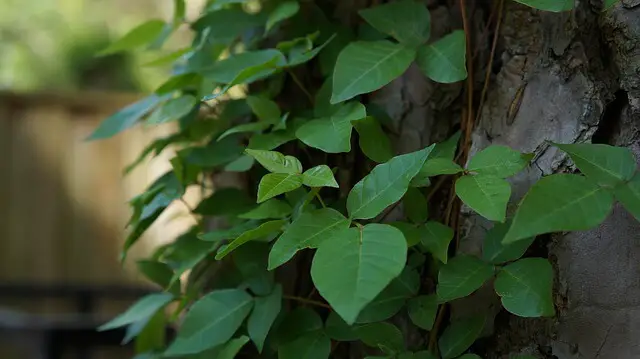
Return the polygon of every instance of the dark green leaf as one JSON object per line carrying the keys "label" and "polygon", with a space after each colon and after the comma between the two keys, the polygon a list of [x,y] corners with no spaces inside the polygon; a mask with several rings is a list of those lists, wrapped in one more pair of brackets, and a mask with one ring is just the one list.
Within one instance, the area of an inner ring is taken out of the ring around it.
{"label": "dark green leaf", "polygon": [[180,287],[179,283],[169,288],[174,274],[172,269],[165,263],[157,261],[147,260],[136,261],[138,271],[145,275],[146,278],[159,285],[161,288],[170,290],[169,292],[177,296],[180,294]]}
{"label": "dark green leaf", "polygon": [[494,267],[473,256],[467,255],[458,255],[452,259],[445,265],[441,267],[438,277],[437,295],[440,301],[445,302],[464,297],[469,295],[481,287],[494,273]]}
{"label": "dark green leaf", "polygon": [[481,357],[475,354],[465,354],[459,357],[457,358],[459,359],[482,359]]}
{"label": "dark green leaf", "polygon": [[475,155],[470,161],[467,167],[468,171],[476,172],[483,175],[487,175],[502,178],[513,176],[525,168],[529,161],[529,156],[513,150],[505,146],[493,145],[484,149]]}
{"label": "dark green leaf", "polygon": [[291,214],[292,210],[291,206],[287,203],[283,201],[276,199],[271,199],[259,205],[258,207],[251,210],[238,216],[239,218],[248,219],[260,220],[265,219],[278,219],[283,218]]}
{"label": "dark green leaf", "polygon": [[420,47],[418,51],[416,62],[418,66],[426,76],[434,81],[442,83],[451,83],[463,80],[467,77],[466,62],[466,45],[464,32],[461,30],[456,30],[431,44]]}
{"label": "dark green leaf", "polygon": [[165,26],[165,21],[155,19],[143,23],[131,30],[121,38],[115,42],[111,44],[105,49],[99,52],[100,56],[131,50],[149,44],[161,34]]}
{"label": "dark green leaf", "polygon": [[184,95],[167,101],[155,110],[147,119],[147,123],[152,124],[161,124],[177,120],[188,114],[196,104],[196,98],[191,95]]}
{"label": "dark green leaf", "polygon": [[408,247],[414,246],[420,242],[422,234],[420,228],[415,225],[410,223],[397,221],[395,222],[387,223],[401,230],[407,242]]}
{"label": "dark green leaf", "polygon": [[139,300],[124,312],[112,320],[98,328],[99,331],[105,331],[128,325],[144,319],[149,318],[155,314],[159,310],[169,303],[175,298],[171,293],[154,293],[145,296]]}
{"label": "dark green leaf", "polygon": [[442,263],[447,264],[448,258],[448,253],[449,245],[454,236],[454,232],[453,229],[438,222],[432,221],[426,223],[422,231],[421,242],[434,257],[442,262]]}
{"label": "dark green leaf", "polygon": [[259,16],[248,13],[239,8],[223,9],[216,11],[207,13],[202,17],[192,24],[192,28],[197,31],[203,31],[207,28],[207,40],[211,42],[228,43],[234,40],[239,35],[252,28],[263,25],[263,19]]}
{"label": "dark green leaf", "polygon": [[[269,244],[264,241],[252,241],[236,249],[233,253],[233,262],[242,276],[244,281],[240,287],[248,287],[253,294],[257,296],[266,296],[272,293],[275,286],[274,273],[267,270],[267,260],[269,248]],[[271,239],[268,235],[267,239]]]}
{"label": "dark green leaf", "polygon": [[255,206],[254,202],[249,198],[246,192],[234,187],[219,188],[209,197],[205,199],[194,209],[194,213],[209,216],[218,216],[222,215],[235,216],[246,212],[254,208]]}
{"label": "dark green leaf", "polygon": [[303,173],[303,184],[309,187],[329,187],[340,188],[334,177],[333,173],[329,167],[325,165],[319,165],[308,170]]}
{"label": "dark green leaf", "polygon": [[227,164],[224,168],[225,172],[245,172],[249,170],[254,166],[255,160],[251,157],[246,155],[242,155],[237,159]]}
{"label": "dark green leaf", "polygon": [[409,218],[412,222],[417,223],[422,223],[427,221],[428,215],[428,203],[426,198],[418,188],[409,187],[402,200],[405,216]]}
{"label": "dark green leaf", "polygon": [[136,352],[148,352],[160,350],[165,346],[166,336],[166,331],[167,319],[164,311],[158,311],[146,321],[143,321],[145,324],[138,333],[133,333],[128,330],[135,326],[135,323],[131,325],[127,328],[127,335],[136,334],[135,345]]}
{"label": "dark green leaf", "polygon": [[196,88],[201,84],[202,80],[201,76],[197,74],[193,73],[184,73],[171,77],[156,89],[155,92],[160,95],[165,94],[169,94],[175,91],[191,87]]}
{"label": "dark green leaf", "polygon": [[281,153],[274,151],[270,151],[246,149],[245,152],[254,158],[264,167],[269,171],[274,173],[293,174],[298,174],[302,173],[302,166],[299,160],[292,156],[286,156]]}
{"label": "dark green leaf", "polygon": [[244,345],[249,342],[249,338],[244,335],[236,339],[232,339],[222,346],[219,351],[215,357],[215,359],[234,359],[240,351]]}
{"label": "dark green leaf", "polygon": [[510,221],[506,223],[498,223],[486,233],[483,245],[482,258],[486,261],[491,263],[498,264],[515,260],[522,256],[533,242],[535,238],[533,237],[507,244],[502,242],[509,229],[511,224]]}
{"label": "dark green leaf", "polygon": [[140,119],[151,111],[166,98],[153,95],[126,107],[104,120],[92,134],[86,140],[96,140],[109,138],[136,125]]}
{"label": "dark green leaf", "polygon": [[628,148],[618,147],[602,144],[553,144],[570,155],[571,158],[580,171],[588,178],[600,184],[613,187],[629,180],[634,176],[637,168],[636,161],[633,154]]}
{"label": "dark green leaf", "polygon": [[280,312],[282,304],[282,287],[278,283],[271,294],[265,297],[257,297],[254,299],[255,303],[254,308],[248,320],[247,328],[249,335],[256,346],[259,352],[262,352],[263,346],[266,338],[276,318]]}
{"label": "dark green leaf", "polygon": [[287,130],[288,131],[276,131],[269,133],[263,134],[259,134],[252,136],[247,147],[247,148],[251,149],[262,150],[272,150],[282,145],[295,139],[295,134]]}
{"label": "dark green leaf", "polygon": [[495,281],[495,289],[497,294],[501,296],[502,305],[510,312],[521,317],[529,317],[552,316],[555,314],[552,293],[554,275],[552,267],[548,260],[541,258],[525,258],[511,264],[503,268],[498,274]]}
{"label": "dark green leaf", "polygon": [[384,163],[393,157],[393,152],[389,138],[384,132],[382,128],[375,118],[371,116],[366,116],[368,117],[352,122],[352,123],[358,133],[359,139],[359,145],[365,155],[372,160],[379,163]]}
{"label": "dark green leaf", "polygon": [[436,144],[429,159],[440,158],[444,158],[453,161],[456,153],[461,134],[461,131],[458,131],[446,140],[442,142]]}
{"label": "dark green leaf", "polygon": [[458,164],[446,158],[434,158],[426,161],[424,165],[420,171],[418,176],[432,177],[434,176],[441,175],[456,174],[461,172],[464,170]]}
{"label": "dark green leaf", "polygon": [[278,344],[292,341],[302,336],[322,330],[323,325],[322,320],[316,311],[308,308],[298,307],[298,308],[288,313],[279,324],[276,330],[275,340]]}
{"label": "dark green leaf", "polygon": [[435,320],[438,308],[438,299],[436,295],[426,295],[413,298],[409,300],[407,308],[408,308],[408,314],[413,324],[425,330],[431,330]]}
{"label": "dark green leaf", "polygon": [[378,322],[376,323],[366,324],[357,328],[356,333],[361,341],[367,345],[376,348],[378,348],[389,354],[394,352],[398,352],[404,350],[404,339],[399,329],[390,323],[382,322]]}
{"label": "dark green leaf", "polygon": [[506,209],[511,193],[511,186],[506,180],[496,177],[485,175],[474,175],[476,176],[467,175],[459,178],[456,182],[455,187],[456,195],[468,206],[487,219],[494,221],[504,222],[506,217]]}
{"label": "dark green leaf", "polygon": [[250,132],[259,133],[265,130],[271,126],[271,123],[261,122],[249,122],[251,123],[246,123],[235,126],[229,129],[223,133],[218,137],[218,141],[222,140],[228,136],[233,134],[238,133]]}
{"label": "dark green leaf", "polygon": [[438,342],[442,359],[454,359],[468,349],[479,336],[484,327],[485,321],[485,316],[475,316],[465,319],[463,319],[452,322],[450,326],[446,328]]}
{"label": "dark green leaf", "polygon": [[178,60],[178,59],[192,51],[192,48],[189,47],[181,49],[169,53],[154,60],[145,63],[141,66],[151,67],[160,66],[165,66],[170,64]]}
{"label": "dark green leaf", "polygon": [[424,4],[416,2],[412,0],[402,0],[376,6],[360,11],[359,14],[370,24],[378,30],[393,37],[400,42],[410,46],[417,46],[429,39],[431,25],[429,12]]}
{"label": "dark green leaf", "polygon": [[271,173],[264,176],[259,183],[258,192],[258,204],[278,195],[294,190],[302,185],[303,178],[301,174]]}
{"label": "dark green leaf", "polygon": [[351,143],[352,121],[358,120],[366,116],[366,110],[364,106],[357,102],[352,102],[346,104],[333,113],[330,117],[312,120],[302,125],[296,132],[296,137],[309,146],[316,148],[328,153],[350,152],[351,148]]}
{"label": "dark green leaf", "polygon": [[307,49],[303,47],[297,46],[293,48],[289,51],[288,58],[288,67],[293,67],[309,61],[319,54],[335,37],[336,35],[334,34],[322,44],[312,49]]}
{"label": "dark green leaf", "polygon": [[243,148],[235,137],[231,136],[219,141],[213,141],[203,147],[191,147],[178,151],[178,155],[183,158],[186,163],[206,168],[214,168],[223,165],[225,165],[239,158],[242,154]]}
{"label": "dark green leaf", "polygon": [[[246,69],[257,67],[266,64],[275,59],[273,65],[278,66],[284,66],[286,63],[284,56],[280,51],[273,49],[268,49],[264,50],[252,51],[241,53],[215,63],[209,68],[203,72],[203,76],[207,79],[213,82],[226,84],[234,82]],[[252,80],[256,80],[267,76],[273,72],[273,70],[269,71],[264,70],[257,73]]]}
{"label": "dark green leaf", "polygon": [[253,113],[257,116],[259,120],[269,123],[274,123],[278,121],[281,116],[281,112],[279,106],[275,102],[263,97],[257,96],[247,96],[247,103],[250,107]]}
{"label": "dark green leaf", "polygon": [[401,274],[396,278],[377,296],[361,311],[356,321],[358,323],[369,323],[381,321],[388,319],[400,311],[407,299],[416,294],[418,291],[420,283],[420,276],[418,272],[410,268],[405,268]]}
{"label": "dark green leaf", "polygon": [[297,1],[286,1],[279,4],[269,15],[266,25],[266,32],[269,32],[272,27],[281,22],[293,16],[298,12],[300,7]]}
{"label": "dark green leaf", "polygon": [[557,12],[569,11],[573,8],[575,0],[513,0],[515,1],[533,8],[546,11]]}
{"label": "dark green leaf", "polygon": [[332,310],[327,319],[325,326],[325,331],[330,338],[339,341],[354,341],[358,339],[358,336],[356,332],[356,328],[348,325],[337,313]]}
{"label": "dark green leaf", "polygon": [[617,187],[614,191],[616,199],[621,202],[625,209],[631,213],[639,222],[640,220],[640,172],[638,172],[629,182],[623,185]]}
{"label": "dark green leaf", "polygon": [[245,232],[230,243],[220,248],[215,257],[216,260],[220,260],[237,248],[246,243],[252,240],[255,240],[266,236],[275,232],[279,232],[287,222],[286,220],[273,220],[262,224],[258,227]]}
{"label": "dark green leaf", "polygon": [[278,349],[278,359],[328,359],[331,351],[331,341],[327,335],[321,330],[319,330],[303,335],[294,340],[281,345]]}

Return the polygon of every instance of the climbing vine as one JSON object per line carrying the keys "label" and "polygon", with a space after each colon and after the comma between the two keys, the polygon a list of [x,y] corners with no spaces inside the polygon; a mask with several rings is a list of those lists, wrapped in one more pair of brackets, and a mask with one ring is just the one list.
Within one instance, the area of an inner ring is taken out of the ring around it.
{"label": "climbing vine", "polygon": [[[192,45],[153,61],[150,65],[173,64],[172,76],[151,95],[107,118],[89,138],[106,139],[141,122],[151,125],[178,122],[176,133],[152,142],[126,171],[170,147],[177,149],[171,170],[156,180],[147,190],[130,201],[133,212],[121,258],[171,203],[180,200],[189,186],[209,190],[219,173],[237,173],[249,186],[215,187],[211,194],[190,211],[199,223],[137,265],[142,273],[165,290],[143,298],[99,330],[127,327],[125,342],[135,340],[140,357],[232,358],[242,351],[253,357],[329,358],[343,342],[361,341],[372,357],[428,359],[480,358],[469,351],[489,320],[484,314],[447,320],[448,304],[491,284],[506,311],[522,317],[548,317],[556,315],[552,293],[554,274],[548,259],[524,256],[536,236],[556,232],[588,230],[603,223],[617,200],[640,221],[640,177],[634,156],[628,149],[599,144],[549,144],[566,153],[580,173],[560,173],[542,177],[517,204],[511,204],[511,178],[530,166],[536,155],[494,144],[468,158],[474,110],[469,21],[464,0],[460,1],[463,28],[431,40],[430,11],[423,3],[411,0],[378,2],[357,12],[357,30],[335,21],[324,10],[327,1],[277,1],[209,0],[198,19],[187,24],[194,33]],[[459,99],[467,107],[461,129],[444,140],[409,153],[394,153],[394,142],[400,141],[384,112],[367,102],[367,96],[400,76],[413,64],[433,83],[467,82],[466,96]],[[176,0],[173,21],[152,20],[144,23],[104,50],[105,54],[153,45],[158,48],[175,29],[185,24],[185,0]],[[494,224],[485,235],[481,257],[457,252],[461,234],[458,216],[462,204]],[[408,347],[401,331],[390,318],[404,314],[424,338],[421,345]],[[571,11],[572,0],[515,0],[544,11]],[[163,334],[166,323],[177,323],[177,336],[168,342]],[[291,285],[292,274],[306,279],[307,289]],[[402,214],[402,220],[387,221],[390,212]],[[206,223],[212,218],[222,219],[213,230]],[[496,11],[503,12],[503,1],[498,1]],[[356,159],[366,171],[359,175]],[[242,95],[228,95],[233,87]],[[310,265],[296,265],[309,258]]]}

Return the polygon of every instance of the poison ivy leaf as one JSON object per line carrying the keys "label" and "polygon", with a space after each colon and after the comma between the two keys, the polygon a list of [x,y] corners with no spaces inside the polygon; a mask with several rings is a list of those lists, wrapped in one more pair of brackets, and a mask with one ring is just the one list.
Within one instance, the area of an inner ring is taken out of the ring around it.
{"label": "poison ivy leaf", "polygon": [[470,347],[477,338],[478,338],[484,327],[485,321],[485,316],[475,316],[470,318],[454,321],[444,331],[438,342],[442,359],[452,359],[457,357]]}
{"label": "poison ivy leaf", "polygon": [[393,152],[389,138],[384,132],[377,120],[373,116],[368,116],[352,123],[358,133],[359,139],[359,145],[365,155],[372,160],[379,163],[384,163],[393,157]]}
{"label": "poison ivy leaf", "polygon": [[358,323],[369,323],[382,321],[390,318],[401,310],[407,299],[418,293],[420,282],[420,276],[418,272],[410,268],[405,268],[399,276],[390,282],[388,286],[365,307],[360,313],[356,321]]}
{"label": "poison ivy leaf", "polygon": [[424,165],[421,169],[418,176],[433,177],[433,176],[442,175],[456,174],[462,172],[463,168],[453,161],[446,158],[434,158],[426,161]]}
{"label": "poison ivy leaf", "polygon": [[220,260],[240,246],[252,240],[255,240],[266,236],[275,232],[281,231],[283,227],[287,222],[286,220],[273,220],[262,224],[258,227],[247,231],[227,245],[221,247],[215,257],[216,260]]}
{"label": "poison ivy leaf", "polygon": [[150,112],[159,104],[167,98],[154,95],[151,96],[132,104],[122,109],[101,122],[97,129],[86,139],[89,140],[96,140],[109,138],[136,125],[141,118]]}
{"label": "poison ivy leaf", "polygon": [[629,180],[634,176],[637,168],[636,161],[633,154],[628,148],[618,147],[602,144],[553,144],[570,155],[571,159],[585,176],[601,185],[609,186],[613,187]]}
{"label": "poison ivy leaf", "polygon": [[271,28],[277,24],[293,16],[298,12],[300,7],[298,1],[286,1],[281,3],[270,13],[266,24],[266,28],[265,32],[269,32]]}
{"label": "poison ivy leaf", "polygon": [[278,349],[278,359],[328,359],[331,351],[331,341],[327,335],[321,330],[318,330],[304,335],[294,340],[281,345]]}
{"label": "poison ivy leaf", "polygon": [[421,238],[421,242],[434,257],[442,262],[447,265],[449,245],[454,236],[454,231],[449,227],[436,221],[430,221],[424,225]]}
{"label": "poison ivy leaf", "polygon": [[204,199],[193,211],[196,214],[211,216],[219,216],[223,215],[228,216],[235,216],[246,212],[254,208],[255,205],[246,192],[234,187],[219,188],[209,197]]}
{"label": "poison ivy leaf", "polygon": [[467,77],[467,72],[465,63],[466,59],[466,45],[464,32],[460,30],[456,30],[433,43],[419,48],[416,60],[418,66],[426,76],[434,81],[442,83],[451,83],[463,80]]}
{"label": "poison ivy leaf", "polygon": [[511,193],[511,189],[510,185],[506,180],[496,177],[485,175],[476,175],[474,176],[469,175],[460,177],[456,182],[455,189],[457,195],[463,202],[485,218],[494,221],[504,222],[506,217],[506,209]]}
{"label": "poison ivy leaf", "polygon": [[378,348],[389,354],[404,350],[404,339],[402,334],[398,328],[392,324],[385,322],[377,322],[363,325],[357,328],[356,333],[361,341],[365,344],[371,347]]}
{"label": "poison ivy leaf", "polygon": [[264,24],[264,19],[260,16],[248,13],[239,8],[233,8],[229,9],[222,9],[207,13],[196,21],[191,25],[192,29],[199,32],[208,31],[207,42],[215,42],[228,44],[238,37],[238,35],[254,27],[260,26]]}
{"label": "poison ivy leaf", "polygon": [[614,191],[616,199],[621,202],[625,209],[631,213],[639,222],[640,220],[640,172],[638,172],[629,182],[623,185],[617,187]]}
{"label": "poison ivy leaf", "polygon": [[369,224],[361,228],[352,228],[343,230],[324,240],[318,249],[314,257],[311,270],[312,279],[319,292],[345,321],[350,324],[354,322],[362,309],[370,302],[396,277],[402,272],[407,256],[407,245],[401,231],[391,226],[382,224]]}
{"label": "poison ivy leaf", "polygon": [[273,101],[263,97],[257,96],[247,96],[247,103],[250,107],[252,111],[258,118],[261,121],[272,124],[276,122],[280,119],[281,115],[281,111],[277,104]]}
{"label": "poison ivy leaf", "polygon": [[397,222],[392,222],[388,224],[397,228],[402,232],[404,236],[407,243],[408,247],[414,246],[420,242],[422,234],[420,228],[413,224],[405,222],[395,221]]}
{"label": "poison ivy leaf", "polygon": [[575,0],[513,0],[515,1],[528,6],[539,10],[555,12],[560,12],[572,10],[574,5]]}
{"label": "poison ivy leaf", "polygon": [[312,120],[302,125],[296,132],[296,136],[307,145],[321,150],[328,153],[350,152],[351,148],[351,143],[352,121],[358,120],[366,116],[366,110],[364,106],[357,102],[350,102],[341,107],[328,118],[324,118]]}
{"label": "poison ivy leaf", "polygon": [[425,5],[411,0],[402,0],[394,2],[380,5],[370,8],[362,10],[359,13],[368,23],[379,31],[392,36],[401,43],[415,47],[428,40],[431,26],[429,12]]}
{"label": "poison ivy leaf", "polygon": [[147,124],[161,124],[177,120],[188,114],[196,104],[196,97],[189,95],[185,95],[169,100],[156,109],[154,111],[147,119]]}
{"label": "poison ivy leaf", "polygon": [[177,75],[171,77],[156,89],[154,92],[160,95],[166,94],[170,94],[175,91],[190,88],[198,88],[202,81],[201,75],[194,73],[184,73]]}
{"label": "poison ivy leaf", "polygon": [[271,173],[264,176],[259,183],[258,192],[258,204],[278,195],[294,190],[302,185],[302,174]]}
{"label": "poison ivy leaf", "polygon": [[300,307],[287,313],[277,327],[275,332],[274,341],[276,345],[284,344],[306,335],[321,331],[323,326],[322,320],[316,311],[308,308]]}
{"label": "poison ivy leaf", "polygon": [[258,133],[264,131],[272,125],[270,123],[262,122],[249,122],[251,123],[246,123],[235,126],[231,128],[223,133],[218,137],[218,141],[223,139],[230,135],[237,133],[252,132],[256,132]]}
{"label": "poison ivy leaf", "polygon": [[247,148],[251,149],[260,150],[272,150],[282,145],[295,139],[295,135],[291,132],[287,130],[288,131],[276,131],[269,133],[259,134],[252,136],[247,147]]}
{"label": "poison ivy leaf", "polygon": [[307,49],[299,46],[294,47],[289,51],[288,56],[288,67],[293,67],[309,61],[319,54],[336,36],[335,33],[321,45],[311,49]]}
{"label": "poison ivy leaf", "polygon": [[[246,82],[252,82],[265,77],[273,73],[277,67],[286,66],[286,60],[284,56],[280,51],[273,49],[266,49],[264,50],[252,51],[244,52],[214,63],[211,67],[202,71],[205,78],[212,82],[226,84]],[[252,68],[258,70],[251,74],[245,71]],[[245,74],[243,81],[238,82],[243,73]],[[265,68],[260,66],[270,64],[273,66]]]}
{"label": "poison ivy leaf", "polygon": [[548,260],[541,258],[525,258],[511,264],[503,268],[496,277],[495,286],[496,293],[501,297],[502,304],[509,312],[522,317],[529,317],[552,316],[555,314],[552,295],[553,279],[554,276],[552,267]]}
{"label": "poison ivy leaf", "polygon": [[458,255],[452,259],[445,265],[441,267],[438,277],[437,295],[440,301],[445,302],[464,297],[469,295],[481,287],[494,273],[494,267],[473,256],[467,255]]}
{"label": "poison ivy leaf", "polygon": [[244,155],[229,163],[224,167],[224,171],[229,172],[245,172],[249,170],[253,167],[255,160],[249,156]]}
{"label": "poison ivy leaf", "polygon": [[104,324],[97,329],[100,331],[105,331],[128,325],[150,317],[154,315],[159,310],[169,303],[175,298],[171,293],[154,293],[145,296],[139,300],[124,312],[109,322]]}
{"label": "poison ivy leaf", "polygon": [[244,335],[236,339],[232,339],[222,346],[222,347],[215,357],[217,359],[234,359],[243,347],[248,343],[249,339],[248,337]]}
{"label": "poison ivy leaf", "polygon": [[329,315],[326,322],[325,327],[325,331],[328,336],[332,339],[339,341],[353,341],[358,340],[358,336],[356,332],[356,327],[349,326],[336,312],[332,311]]}
{"label": "poison ivy leaf", "polygon": [[324,241],[336,235],[343,230],[349,227],[350,221],[337,211],[330,208],[321,209],[304,213],[288,226],[284,233],[280,236],[273,246],[269,256],[269,264],[268,269],[272,270],[285,263],[291,259],[297,251],[306,248],[316,248]]}
{"label": "poison ivy leaf", "polygon": [[105,49],[99,52],[98,55],[102,56],[119,52],[131,50],[149,44],[161,34],[165,26],[165,21],[154,19],[156,20],[150,20],[142,24],[131,30],[121,38],[115,42],[111,44]]}
{"label": "poison ivy leaf", "polygon": [[610,192],[600,187],[595,183],[582,176],[567,174],[557,174],[542,178],[535,184],[531,188],[522,200],[517,210],[511,227],[505,236],[503,243],[509,243],[541,234],[560,231],[572,231],[587,230],[600,224],[608,215],[612,207],[614,199]]}
{"label": "poison ivy leaf", "polygon": [[348,196],[347,201],[347,208],[351,217],[358,219],[369,219],[375,217],[388,206],[400,200],[407,190],[410,182],[420,169],[433,149],[433,145],[422,150],[407,154],[394,157],[386,163],[378,165],[366,176],[353,187]]}
{"label": "poison ivy leaf", "polygon": [[138,271],[140,271],[147,278],[169,292],[176,296],[180,296],[180,283],[178,282],[174,283],[174,285],[170,287],[174,274],[172,269],[165,263],[152,260],[142,260],[136,262]]}
{"label": "poison ivy leaf", "polygon": [[348,100],[358,95],[371,92],[379,89],[404,73],[416,56],[416,50],[389,41],[383,40],[382,41],[370,42],[357,41],[349,44],[339,54],[334,70],[331,103],[333,104]]}
{"label": "poison ivy leaf", "polygon": [[503,240],[509,229],[511,222],[505,223],[498,223],[486,233],[483,245],[482,258],[486,261],[494,264],[498,264],[516,260],[522,256],[533,242],[536,237],[533,237],[511,243],[503,243]]}
{"label": "poison ivy leaf", "polygon": [[427,221],[428,215],[428,203],[425,196],[419,189],[415,188],[409,187],[402,200],[405,215],[414,223],[422,223]]}
{"label": "poison ivy leaf", "polygon": [[438,308],[438,299],[436,295],[424,295],[426,296],[421,296],[410,299],[407,307],[409,316],[413,324],[425,330],[432,330],[433,325],[435,320]]}
{"label": "poison ivy leaf", "polygon": [[334,177],[333,173],[329,167],[325,165],[319,165],[308,170],[303,173],[303,184],[310,187],[329,187],[340,188]]}
{"label": "poison ivy leaf", "polygon": [[299,160],[292,156],[287,156],[275,151],[270,151],[246,149],[245,152],[254,158],[264,167],[269,171],[273,173],[294,174],[298,174],[302,173],[302,166]]}
{"label": "poison ivy leaf", "polygon": [[281,309],[282,303],[282,287],[278,283],[271,294],[265,297],[256,297],[253,311],[249,317],[247,325],[248,334],[251,337],[259,352],[262,352],[265,340]]}
{"label": "poison ivy leaf", "polygon": [[458,145],[461,135],[461,131],[459,130],[446,140],[442,142],[436,144],[431,154],[430,159],[440,158],[444,158],[453,161],[455,156]]}
{"label": "poison ivy leaf", "polygon": [[283,218],[291,214],[292,210],[291,206],[287,202],[276,199],[271,199],[261,204],[256,208],[249,211],[238,216],[239,218],[260,220],[265,219],[276,219]]}
{"label": "poison ivy leaf", "polygon": [[176,338],[165,352],[164,356],[178,356],[198,353],[224,343],[230,339],[248,315],[253,305],[253,300],[246,292],[236,289],[215,290],[194,303],[186,315]]}
{"label": "poison ivy leaf", "polygon": [[527,154],[522,154],[505,146],[493,145],[484,149],[475,155],[470,161],[467,167],[468,171],[476,172],[482,175],[487,175],[502,178],[513,176],[525,168],[530,160],[531,156]]}

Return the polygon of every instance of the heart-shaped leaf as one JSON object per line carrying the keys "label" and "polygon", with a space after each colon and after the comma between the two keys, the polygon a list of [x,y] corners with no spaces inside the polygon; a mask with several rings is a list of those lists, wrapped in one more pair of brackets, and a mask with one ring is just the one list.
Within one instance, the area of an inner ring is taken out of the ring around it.
{"label": "heart-shaped leaf", "polygon": [[481,315],[454,321],[445,329],[438,342],[440,352],[442,359],[454,359],[468,349],[479,336],[484,327],[485,321],[485,317]]}
{"label": "heart-shaped leaf", "polygon": [[503,178],[509,177],[515,175],[526,167],[531,157],[530,155],[522,154],[505,146],[493,145],[482,150],[473,157],[468,164],[467,169],[472,172],[476,172],[480,174]]}
{"label": "heart-shaped leaf", "polygon": [[585,176],[599,184],[613,187],[631,179],[635,173],[637,169],[636,161],[632,153],[628,148],[618,147],[602,144],[553,144],[570,155],[571,159]]}
{"label": "heart-shaped leaf", "polygon": [[380,349],[389,354],[404,350],[404,339],[402,334],[398,328],[391,323],[383,322],[377,322],[364,325],[361,326],[356,329],[356,333],[361,341],[365,344],[371,347]]}
{"label": "heart-shaped leaf", "polygon": [[309,146],[316,148],[328,153],[334,153],[349,152],[351,149],[351,134],[353,126],[351,122],[366,117],[366,110],[364,106],[357,102],[351,102],[342,106],[329,117],[309,121],[301,126],[296,132],[296,136],[303,142]]}
{"label": "heart-shaped leaf", "polygon": [[469,175],[460,177],[456,182],[455,189],[457,195],[463,202],[485,218],[494,221],[504,222],[506,217],[506,207],[511,194],[511,188],[509,183],[505,180],[497,177],[485,175],[476,175],[474,176]]}
{"label": "heart-shaped leaf", "polygon": [[525,258],[511,264],[503,268],[496,277],[495,286],[496,293],[501,297],[502,304],[509,312],[522,317],[529,317],[552,316],[555,314],[552,295],[553,279],[553,269],[548,260],[541,258]]}
{"label": "heart-shaped leaf", "polygon": [[438,277],[437,295],[440,301],[445,302],[464,297],[469,295],[481,287],[494,273],[494,267],[473,256],[467,255],[458,255],[452,259],[445,265],[441,267]]}
{"label": "heart-shaped leaf", "polygon": [[491,263],[498,264],[516,260],[522,256],[533,242],[535,238],[533,237],[510,243],[503,243],[503,240],[510,227],[510,222],[498,223],[485,234],[485,238],[483,244],[482,259]]}
{"label": "heart-shaped leaf", "polygon": [[424,225],[421,231],[421,242],[434,257],[443,263],[446,264],[448,260],[448,253],[449,245],[454,236],[454,232],[453,229],[438,222],[430,221]]}
{"label": "heart-shaped leaf", "polygon": [[295,173],[291,174],[281,173],[271,173],[264,176],[259,183],[258,192],[258,204],[278,195],[294,190],[302,186],[303,178],[301,174]]}
{"label": "heart-shaped leaf", "polygon": [[353,125],[358,133],[359,141],[359,145],[364,154],[373,161],[380,163],[384,163],[394,156],[390,141],[389,139],[376,119],[370,115],[364,118],[353,122]]}
{"label": "heart-shaped leaf", "polygon": [[451,83],[463,80],[467,77],[466,62],[466,45],[464,32],[461,30],[456,30],[431,44],[419,47],[416,62],[418,66],[426,76],[434,81],[442,83]]}
{"label": "heart-shaped leaf", "polygon": [[361,311],[356,321],[358,323],[369,323],[382,321],[390,318],[401,310],[407,299],[416,294],[419,288],[420,282],[420,276],[417,271],[409,268],[404,269],[400,276],[391,281],[392,282]]}
{"label": "heart-shaped leaf", "polygon": [[269,171],[273,173],[296,174],[302,173],[302,166],[299,160],[292,156],[286,156],[279,152],[275,151],[270,151],[247,149],[244,151],[249,155],[254,158],[264,167]]}
{"label": "heart-shaped leaf", "polygon": [[426,296],[421,296],[410,299],[408,303],[408,314],[413,324],[425,330],[432,330],[433,325],[435,320],[438,308],[438,299],[436,295],[424,295]]}
{"label": "heart-shaped leaf", "polygon": [[247,330],[249,335],[256,346],[259,352],[262,352],[263,346],[266,338],[281,309],[282,303],[282,288],[280,284],[276,285],[271,294],[265,297],[256,297],[253,311],[252,311],[247,323]]}
{"label": "heart-shaped leaf", "polygon": [[326,165],[319,165],[308,170],[303,173],[303,184],[310,187],[329,187],[340,188],[334,177],[333,173],[330,168]]}
{"label": "heart-shaped leaf", "polygon": [[393,37],[400,42],[409,46],[417,46],[429,39],[431,25],[429,12],[425,5],[411,0],[402,0],[376,6],[362,10],[359,13],[369,24],[379,31]]}

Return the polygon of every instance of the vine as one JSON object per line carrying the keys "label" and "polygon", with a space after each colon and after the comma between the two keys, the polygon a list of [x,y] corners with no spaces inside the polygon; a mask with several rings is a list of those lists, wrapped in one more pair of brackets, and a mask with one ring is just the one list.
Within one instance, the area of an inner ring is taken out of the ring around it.
{"label": "vine", "polygon": [[[468,158],[475,115],[472,48],[465,0],[460,0],[463,28],[431,41],[430,11],[422,2],[403,0],[373,5],[359,11],[360,35],[327,17],[323,9],[326,1],[275,1],[209,0],[199,18],[189,24],[194,33],[193,45],[166,55],[150,65],[173,64],[173,74],[155,93],[106,119],[89,138],[103,140],[142,122],[149,124],[178,123],[178,132],[152,142],[126,171],[170,147],[178,148],[170,170],[130,202],[133,212],[122,258],[171,202],[182,200],[199,224],[137,265],[142,273],[165,290],[143,298],[99,330],[127,327],[125,342],[135,339],[141,357],[234,358],[242,349],[255,357],[304,358],[329,358],[341,342],[362,341],[371,355],[407,359],[480,358],[469,351],[488,321],[484,314],[446,321],[448,303],[471,295],[491,280],[505,310],[522,317],[548,317],[556,315],[552,295],[554,270],[546,258],[523,257],[535,237],[546,233],[592,229],[604,221],[617,200],[640,221],[640,177],[633,154],[628,149],[598,144],[550,144],[567,153],[581,174],[561,173],[542,177],[513,209],[507,206],[512,195],[509,179],[527,168],[535,156],[494,144]],[[386,115],[367,103],[367,96],[402,75],[414,63],[429,80],[439,83],[466,81],[462,129],[446,140],[409,153],[395,154]],[[105,54],[163,43],[173,30],[185,24],[185,0],[176,0],[173,21],[152,20],[141,25],[105,50]],[[461,203],[495,224],[485,235],[481,257],[456,252],[461,235],[459,216]],[[221,172],[243,173],[258,180],[257,186],[214,188],[214,193],[193,208],[181,199],[189,186],[206,186]],[[299,273],[310,287],[293,289],[273,273],[312,252],[313,259],[308,273]],[[402,333],[389,319],[403,312],[424,336],[421,346],[407,347]],[[544,0],[515,0],[544,11],[571,11],[574,1]],[[342,172],[359,175],[351,165],[362,153],[369,173],[353,182]],[[496,1],[495,32],[490,49],[493,58],[505,1]],[[168,322],[180,322],[177,336],[168,344],[163,331]],[[209,232],[205,223],[211,217],[223,218],[225,225]],[[387,216],[401,208],[405,220],[387,223]],[[238,99],[232,99],[227,92],[237,86],[247,91]],[[490,73],[486,74],[479,105],[484,102]],[[424,283],[427,276],[437,277],[435,290]],[[295,87],[292,95],[282,92],[289,80]],[[354,128],[358,137],[357,149],[352,138]]]}

